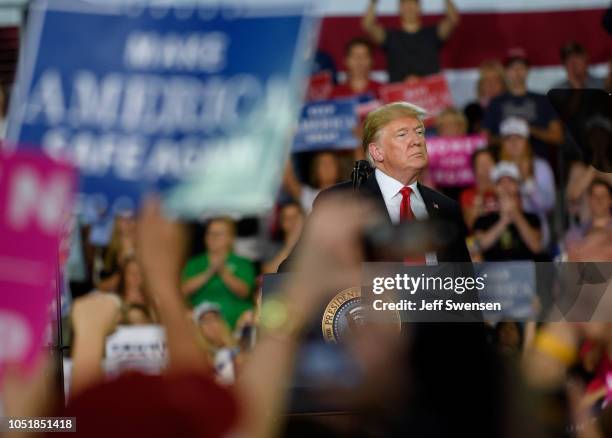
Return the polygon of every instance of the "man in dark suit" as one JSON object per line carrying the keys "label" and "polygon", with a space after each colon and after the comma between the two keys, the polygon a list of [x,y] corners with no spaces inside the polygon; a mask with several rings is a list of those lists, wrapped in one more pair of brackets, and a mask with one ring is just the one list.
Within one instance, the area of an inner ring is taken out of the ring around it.
{"label": "man in dark suit", "polygon": [[[417,106],[402,102],[396,102],[384,106],[370,113],[365,119],[362,146],[375,171],[357,188],[356,195],[371,202],[388,221],[394,224],[415,220],[441,220],[447,224],[447,230],[450,241],[436,253],[426,253],[423,262],[430,264],[441,262],[471,262],[465,242],[466,230],[458,203],[444,195],[419,183],[417,179],[428,164],[424,127],[422,121],[425,111]],[[321,192],[313,204],[315,209],[321,199],[333,194],[353,192],[352,182],[348,181],[336,185]],[[290,258],[279,267],[279,272],[287,270],[290,264]]]}
{"label": "man in dark suit", "polygon": [[[500,424],[499,387],[495,371],[497,364],[486,343],[482,323],[423,323],[411,324],[408,329],[412,334],[406,363],[410,365],[412,382],[405,392],[411,394],[402,414],[392,419],[389,425],[389,436],[402,436],[409,431],[416,432],[414,436],[440,437],[445,436],[500,436],[496,432]],[[420,262],[430,264],[449,262],[472,262],[465,243],[466,231],[458,203],[442,194],[417,182],[418,178],[428,164],[423,117],[425,113],[421,108],[404,102],[396,102],[384,106],[370,113],[365,120],[362,145],[368,159],[376,170],[357,188],[355,195],[371,202],[393,224],[415,220],[441,220],[449,224],[445,234],[451,236],[450,241],[437,251],[424,254]],[[353,193],[352,182],[344,182],[322,191],[314,202],[315,211],[323,198],[340,193]],[[290,269],[290,259],[279,267],[279,272]],[[472,402],[482,408],[474,411]],[[467,266],[463,265],[459,269],[465,271]]]}
{"label": "man in dark suit", "polygon": [[[441,263],[448,262],[472,262],[465,241],[467,233],[458,203],[445,195],[417,182],[415,191],[409,196],[416,199],[411,202],[411,209],[417,210],[420,214],[413,213],[418,221],[425,218],[435,220],[441,220],[447,227],[448,236],[452,237],[449,242],[436,253],[434,259],[433,254],[428,254],[426,262],[436,261]],[[385,200],[376,176],[375,170],[368,177],[357,189],[356,196],[368,200],[377,208],[388,223],[397,223],[387,207]],[[314,204],[315,209],[320,200],[332,194],[345,192],[349,193],[353,190],[352,181],[340,183],[320,193]],[[418,202],[422,202],[426,216],[423,214],[423,207],[414,207]],[[397,197],[401,199],[401,194]]]}

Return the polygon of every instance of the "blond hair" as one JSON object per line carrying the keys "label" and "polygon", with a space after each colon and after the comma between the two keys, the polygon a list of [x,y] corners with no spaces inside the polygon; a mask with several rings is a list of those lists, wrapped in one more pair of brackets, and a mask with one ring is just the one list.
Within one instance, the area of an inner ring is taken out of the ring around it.
{"label": "blond hair", "polygon": [[444,117],[451,117],[457,122],[461,125],[461,128],[464,133],[467,132],[468,126],[468,121],[464,114],[460,111],[454,107],[447,107],[441,111],[438,115],[436,119],[436,128],[439,132],[442,126]]}
{"label": "blond hair", "polygon": [[369,152],[369,144],[378,142],[381,132],[385,126],[397,119],[408,117],[416,119],[422,122],[427,112],[423,108],[407,102],[394,102],[385,105],[369,113],[364,122],[362,142],[363,149],[370,163],[375,164]]}
{"label": "blond hair", "polygon": [[504,69],[502,64],[497,60],[486,60],[481,63],[479,67],[479,76],[476,89],[478,97],[481,97],[482,93],[482,86],[484,79],[487,74],[492,74],[497,76],[501,81],[503,85],[505,91],[507,87]]}

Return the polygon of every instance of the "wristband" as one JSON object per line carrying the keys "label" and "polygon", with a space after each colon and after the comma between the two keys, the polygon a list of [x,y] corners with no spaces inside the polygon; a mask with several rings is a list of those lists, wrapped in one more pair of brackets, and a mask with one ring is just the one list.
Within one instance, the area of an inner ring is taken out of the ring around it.
{"label": "wristband", "polygon": [[567,343],[556,336],[550,333],[544,331],[539,333],[535,341],[535,347],[541,352],[558,360],[565,365],[569,366],[573,364],[577,358],[578,354],[575,347],[567,344]]}
{"label": "wristband", "polygon": [[290,308],[283,300],[277,299],[271,299],[262,304],[260,319],[260,326],[266,334],[278,339],[287,340],[295,338],[301,332],[302,324],[300,323],[301,319],[297,313],[293,312]]}

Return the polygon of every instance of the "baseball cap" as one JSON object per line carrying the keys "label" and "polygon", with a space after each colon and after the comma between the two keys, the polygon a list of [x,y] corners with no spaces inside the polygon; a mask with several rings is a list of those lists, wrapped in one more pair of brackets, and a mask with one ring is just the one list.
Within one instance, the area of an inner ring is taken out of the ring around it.
{"label": "baseball cap", "polygon": [[527,138],[529,137],[529,126],[526,120],[518,117],[508,117],[501,122],[500,128],[500,132],[501,136],[519,135],[519,136]]}
{"label": "baseball cap", "polygon": [[522,48],[519,47],[509,48],[504,59],[504,64],[507,68],[511,64],[517,61],[520,61],[528,65],[528,59],[526,51]]}
{"label": "baseball cap", "polygon": [[193,313],[193,318],[196,323],[198,323],[202,316],[207,313],[212,312],[220,313],[221,309],[217,303],[209,302],[205,301],[200,304],[194,308]]}
{"label": "baseball cap", "polygon": [[499,180],[504,177],[508,177],[512,178],[517,182],[521,180],[520,172],[518,167],[515,163],[508,161],[500,161],[493,169],[491,172],[491,178],[496,184]]}

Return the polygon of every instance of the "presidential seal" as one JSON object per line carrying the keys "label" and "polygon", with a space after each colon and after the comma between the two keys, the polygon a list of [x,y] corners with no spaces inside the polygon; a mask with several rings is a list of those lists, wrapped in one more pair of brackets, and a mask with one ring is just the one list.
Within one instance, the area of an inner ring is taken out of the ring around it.
{"label": "presidential seal", "polygon": [[355,330],[358,326],[363,324],[365,320],[365,314],[361,298],[360,287],[351,287],[340,292],[329,302],[323,314],[322,323],[322,328],[323,336],[326,342],[331,343],[341,342],[346,339],[350,332]]}
{"label": "presidential seal", "polygon": [[361,292],[359,287],[352,287],[343,290],[333,297],[327,306],[323,314],[322,323],[322,334],[326,342],[331,343],[337,343],[342,342],[356,334],[362,329],[367,328],[369,324],[375,324],[379,329],[384,327],[384,332],[378,333],[401,333],[401,319],[400,314],[397,310],[391,311],[372,312],[368,307],[367,300],[363,300],[361,296]]}

